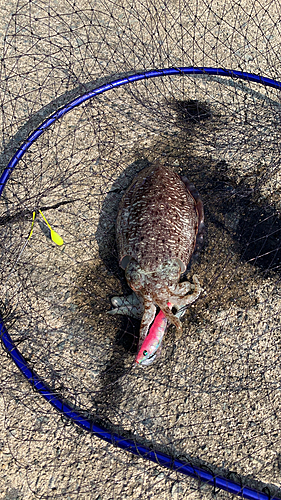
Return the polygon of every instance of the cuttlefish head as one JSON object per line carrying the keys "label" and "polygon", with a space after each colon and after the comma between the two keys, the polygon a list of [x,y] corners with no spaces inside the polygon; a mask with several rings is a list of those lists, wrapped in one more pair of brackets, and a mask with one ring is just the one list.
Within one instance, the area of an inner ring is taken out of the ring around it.
{"label": "cuttlefish head", "polygon": [[[145,318],[146,310],[150,307],[151,303],[158,305],[170,323],[174,324],[180,332],[181,330],[181,323],[177,317],[172,313],[167,304],[172,293],[172,287],[179,282],[180,275],[182,270],[182,266],[178,259],[173,259],[157,265],[152,270],[146,267],[143,268],[133,257],[128,263],[125,272],[126,279],[131,289],[143,298],[144,306],[144,314],[143,319]],[[147,321],[144,321],[144,326],[147,330],[146,333],[140,331],[140,338],[144,338],[148,332]],[[155,308],[154,310],[154,317],[155,315]]]}

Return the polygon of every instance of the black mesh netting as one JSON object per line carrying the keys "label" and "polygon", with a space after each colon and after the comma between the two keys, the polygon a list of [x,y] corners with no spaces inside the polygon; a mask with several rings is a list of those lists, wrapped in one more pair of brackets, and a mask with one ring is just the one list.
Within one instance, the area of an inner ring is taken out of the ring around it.
{"label": "black mesh netting", "polygon": [[[114,88],[79,105],[49,126],[20,159],[11,175],[0,198],[1,254],[1,314],[10,336],[32,370],[39,375],[52,392],[84,416],[112,432],[209,472],[270,495],[280,496],[281,460],[280,419],[281,399],[280,370],[280,229],[280,90],[229,76],[180,74],[144,79]],[[211,67],[252,73],[280,81],[280,3],[239,0],[185,1],[39,1],[3,3],[1,17],[3,46],[1,64],[2,169],[33,131],[48,117],[74,99],[108,82],[148,70],[184,67]],[[31,386],[3,350],[1,357],[0,497],[7,500],[28,499],[188,499],[230,498],[231,494],[182,475],[179,470],[170,471],[102,441],[57,413]],[[174,327],[168,328],[160,359],[147,368],[132,368],[138,340],[139,321],[123,316],[109,316],[111,296],[131,293],[118,263],[115,242],[115,222],[120,199],[136,172],[156,161],[172,167],[195,183],[204,203],[207,232],[203,248],[184,279],[197,274],[204,291],[183,318],[183,337],[176,341]],[[60,248],[51,241],[51,233],[39,210],[65,242]],[[32,235],[29,239],[34,211],[36,216]]]}

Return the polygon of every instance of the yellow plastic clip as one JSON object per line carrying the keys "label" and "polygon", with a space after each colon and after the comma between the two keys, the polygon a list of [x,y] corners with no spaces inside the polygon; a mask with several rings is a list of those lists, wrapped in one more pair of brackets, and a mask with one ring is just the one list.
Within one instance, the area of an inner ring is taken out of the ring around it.
{"label": "yellow plastic clip", "polygon": [[32,224],[30,232],[28,237],[28,241],[31,237],[33,232],[34,225],[36,214],[35,210],[33,213]]}
{"label": "yellow plastic clip", "polygon": [[51,238],[53,242],[59,246],[63,245],[64,242],[61,236],[52,229],[52,228],[43,214],[41,210],[39,210],[39,212],[43,218],[46,224],[50,230],[51,234]]}

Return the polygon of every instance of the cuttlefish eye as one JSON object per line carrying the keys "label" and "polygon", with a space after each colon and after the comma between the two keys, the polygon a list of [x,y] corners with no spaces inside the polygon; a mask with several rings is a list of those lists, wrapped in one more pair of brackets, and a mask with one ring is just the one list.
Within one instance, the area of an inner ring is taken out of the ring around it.
{"label": "cuttlefish eye", "polygon": [[145,349],[143,352],[144,357],[145,356],[147,355],[147,351]]}

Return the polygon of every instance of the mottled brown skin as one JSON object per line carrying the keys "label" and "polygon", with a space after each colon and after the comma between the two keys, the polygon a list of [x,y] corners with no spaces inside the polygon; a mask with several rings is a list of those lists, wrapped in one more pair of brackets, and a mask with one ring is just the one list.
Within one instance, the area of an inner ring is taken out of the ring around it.
{"label": "mottled brown skin", "polygon": [[[167,305],[168,300],[178,308],[191,303],[199,296],[201,290],[197,277],[194,276],[194,285],[187,282],[179,283],[180,274],[185,271],[195,248],[198,231],[202,229],[204,216],[202,202],[194,187],[186,178],[182,178],[170,168],[160,165],[153,165],[144,169],[136,176],[124,195],[120,203],[116,226],[117,238],[117,246],[120,266],[125,270],[125,274],[128,284],[136,293],[143,305],[143,313],[140,331],[140,343],[143,341],[155,316],[156,309],[155,305],[159,306],[170,322],[181,332],[181,322],[171,311]],[[124,301],[120,313],[126,311]],[[113,299],[112,303],[117,306],[117,301]],[[192,294],[188,294],[189,290],[194,290]]]}

